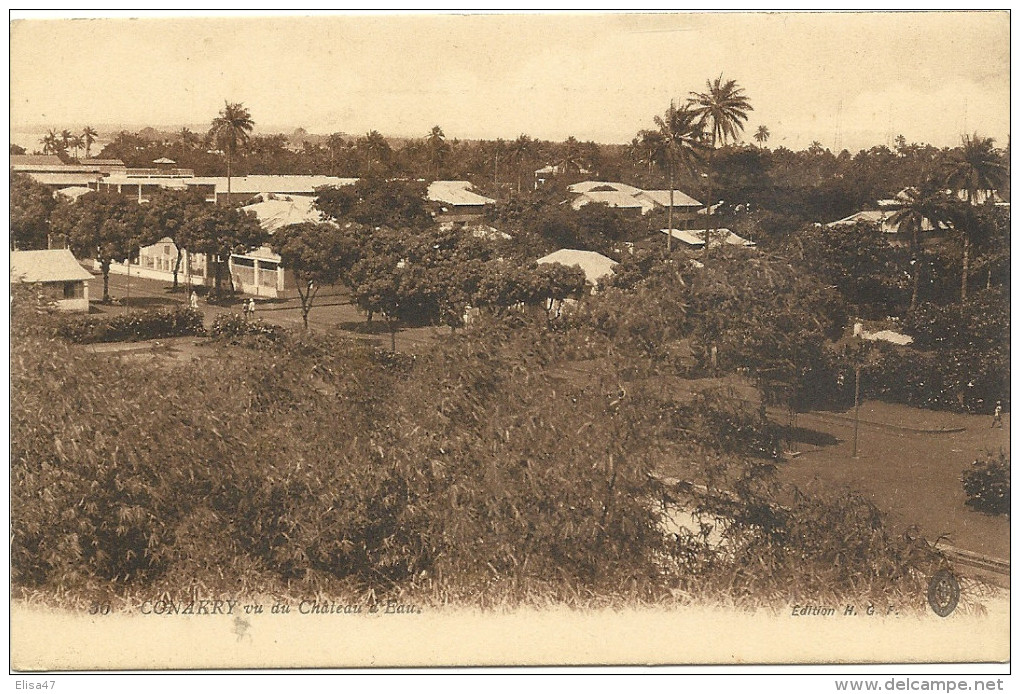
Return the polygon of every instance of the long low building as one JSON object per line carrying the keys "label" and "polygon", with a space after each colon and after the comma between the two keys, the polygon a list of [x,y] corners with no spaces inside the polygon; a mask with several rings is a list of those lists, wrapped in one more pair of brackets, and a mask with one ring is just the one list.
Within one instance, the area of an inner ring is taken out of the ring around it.
{"label": "long low building", "polygon": [[755,247],[755,243],[738,235],[727,228],[718,228],[714,229],[687,229],[683,230],[673,229],[661,229],[661,233],[666,234],[692,248],[705,248],[706,233],[709,239],[709,247],[716,247],[724,245],[732,245],[740,247]]}
{"label": "long low building", "polygon": [[[669,208],[670,204],[670,190],[644,190],[624,183],[605,181],[585,181],[569,186],[568,190],[577,196],[570,202],[572,208],[577,210],[588,204],[603,203],[612,208],[644,215],[657,209]],[[682,191],[673,189],[672,205],[676,213],[691,213],[702,207],[701,203]]]}

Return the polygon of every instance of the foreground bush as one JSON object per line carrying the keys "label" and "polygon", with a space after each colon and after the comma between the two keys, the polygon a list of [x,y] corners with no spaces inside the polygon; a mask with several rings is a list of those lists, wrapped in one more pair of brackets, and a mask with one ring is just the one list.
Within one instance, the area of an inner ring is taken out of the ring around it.
{"label": "foreground bush", "polygon": [[962,477],[963,486],[967,497],[967,505],[979,511],[994,515],[1010,514],[1010,481],[1011,469],[1010,456],[1000,451],[997,456],[988,455],[982,460],[975,460],[970,469],[965,471]]}
{"label": "foreground bush", "polygon": [[216,316],[212,325],[210,332],[213,337],[223,338],[229,341],[247,337],[263,338],[270,342],[278,342],[284,339],[286,330],[278,326],[267,323],[263,319],[251,320],[240,314],[229,313]]}
{"label": "foreground bush", "polygon": [[144,340],[184,336],[200,336],[205,334],[202,314],[198,310],[187,307],[170,308],[136,312],[112,316],[52,316],[56,336],[71,342],[80,344]]}
{"label": "foreground bush", "polygon": [[[559,345],[530,323],[507,332],[492,328],[462,335],[417,360],[398,360],[337,336],[302,336],[260,351],[232,349],[197,370],[185,367],[148,368],[26,338],[13,344],[11,418],[12,580],[17,587],[76,592],[96,585],[122,592],[200,585],[233,592],[242,589],[300,594],[402,594],[437,603],[486,605],[553,600],[575,604],[616,599],[656,602],[687,594],[708,600],[733,596],[723,577],[729,575],[747,600],[821,591],[904,597],[913,564],[881,530],[881,519],[820,500],[809,512],[788,504],[774,477],[775,437],[738,402],[714,396],[676,403],[653,362],[628,362],[626,374],[602,361],[576,383],[549,376]],[[699,503],[692,491],[702,489],[741,503],[717,510],[727,516],[735,554],[671,537],[661,530],[670,505]],[[683,500],[658,478],[665,470],[691,485]]]}

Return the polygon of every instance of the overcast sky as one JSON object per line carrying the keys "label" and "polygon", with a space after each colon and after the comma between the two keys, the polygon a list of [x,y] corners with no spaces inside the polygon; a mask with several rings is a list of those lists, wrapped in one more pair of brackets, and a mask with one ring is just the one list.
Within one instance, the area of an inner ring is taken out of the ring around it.
{"label": "overcast sky", "polygon": [[513,138],[522,133],[541,138],[627,142],[674,98],[683,98],[720,74],[743,85],[754,109],[746,128],[747,141],[761,123],[771,130],[770,146],[806,147],[812,140],[853,150],[888,143],[901,132],[910,141],[955,146],[964,131],[991,136],[1004,147],[1009,131],[1009,16],[1006,12],[974,13],[795,14],[489,15],[354,16],[15,20],[11,29],[11,132],[117,123],[136,127],[208,124],[227,100],[245,103],[261,131],[291,130],[299,125],[314,133],[379,131],[392,136],[423,136],[438,123],[449,138]]}

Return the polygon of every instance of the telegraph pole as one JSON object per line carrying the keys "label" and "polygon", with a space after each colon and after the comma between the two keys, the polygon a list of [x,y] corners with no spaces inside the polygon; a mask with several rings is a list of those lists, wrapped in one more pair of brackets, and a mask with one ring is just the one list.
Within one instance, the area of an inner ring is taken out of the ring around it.
{"label": "telegraph pole", "polygon": [[854,417],[853,442],[853,450],[852,457],[858,458],[858,438],[859,420],[860,398],[860,388],[861,368],[858,364],[855,369],[855,394]]}

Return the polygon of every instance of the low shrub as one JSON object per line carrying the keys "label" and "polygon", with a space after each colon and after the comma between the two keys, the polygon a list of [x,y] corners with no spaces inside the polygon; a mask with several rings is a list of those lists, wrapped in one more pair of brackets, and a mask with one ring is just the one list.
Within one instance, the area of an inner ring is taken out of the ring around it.
{"label": "low shrub", "polygon": [[170,308],[136,312],[112,316],[54,316],[56,336],[71,342],[81,344],[126,341],[134,341],[183,336],[199,336],[206,335],[201,311],[187,307]]}
{"label": "low shrub", "polygon": [[983,459],[975,460],[970,469],[965,471],[962,476],[963,487],[967,497],[967,505],[979,511],[994,515],[1010,514],[1010,484],[1011,464],[1009,454],[1000,451],[997,456],[988,455]]}
{"label": "low shrub", "polygon": [[229,341],[235,341],[239,338],[253,337],[275,343],[282,341],[287,333],[285,329],[279,326],[268,323],[261,319],[250,320],[239,314],[219,314],[214,320],[210,333],[214,338],[223,338]]}

